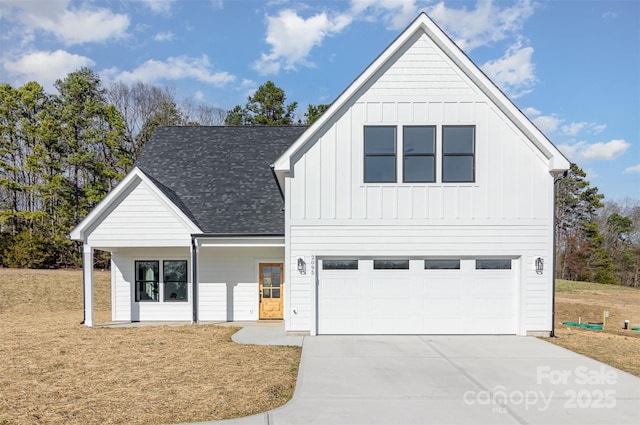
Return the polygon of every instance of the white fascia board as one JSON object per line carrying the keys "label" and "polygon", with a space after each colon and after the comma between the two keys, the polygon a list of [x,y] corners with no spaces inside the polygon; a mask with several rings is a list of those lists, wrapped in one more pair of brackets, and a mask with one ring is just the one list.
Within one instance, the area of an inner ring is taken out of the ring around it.
{"label": "white fascia board", "polygon": [[70,239],[85,242],[88,236],[87,230],[95,227],[96,222],[101,221],[104,215],[109,209],[114,202],[118,202],[120,197],[124,193],[132,186],[142,181],[147,184],[153,193],[181,220],[187,225],[192,233],[198,233],[202,232],[172,201],[168,199],[156,185],[138,168],[134,167],[113,190],[110,191],[105,198],[96,205],[91,211],[69,234]]}
{"label": "white fascia board", "polygon": [[446,33],[435,24],[423,11],[354,81],[332,104],[325,113],[310,126],[276,161],[273,166],[279,177],[291,169],[291,157],[338,113],[361,88],[419,31],[424,32],[479,88],[526,136],[543,154],[549,161],[550,171],[567,170],[570,166],[570,162],[557,148],[515,105],[449,37]]}
{"label": "white fascia board", "polygon": [[280,236],[265,236],[231,237],[225,236],[221,237],[211,236],[201,236],[196,235],[192,236],[197,240],[198,247],[280,247],[284,248],[285,244],[285,238]]}

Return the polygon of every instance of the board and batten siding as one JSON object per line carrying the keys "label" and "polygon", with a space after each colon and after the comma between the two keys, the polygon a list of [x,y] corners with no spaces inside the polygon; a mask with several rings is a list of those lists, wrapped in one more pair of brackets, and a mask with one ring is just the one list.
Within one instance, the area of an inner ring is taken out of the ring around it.
{"label": "board and batten siding", "polygon": [[191,230],[154,192],[144,181],[140,181],[125,193],[123,193],[96,228],[92,229],[88,238],[88,243],[95,247],[128,247],[189,246]]}
{"label": "board and batten siding", "polygon": [[284,249],[276,247],[261,248],[233,247],[218,248],[214,247],[199,247],[198,275],[199,289],[199,321],[251,321],[259,319],[259,290],[258,286],[259,276],[259,263],[284,263]]}
{"label": "board and batten siding", "polygon": [[[287,247],[290,311],[286,311],[288,330],[310,330],[311,320],[315,276],[299,274],[296,268],[297,258],[303,257],[309,261],[312,256],[466,256],[509,256],[520,260],[520,333],[551,329],[551,264],[553,241],[553,178],[549,172],[549,161],[499,109],[433,43],[425,34],[399,53],[390,66],[380,71],[369,85],[353,98],[340,116],[331,121],[308,142],[303,153],[294,158],[290,175],[285,179],[286,205],[286,243]],[[436,160],[436,183],[401,183],[401,151],[398,147],[398,183],[374,184],[363,182],[363,129],[364,125],[395,125],[400,135],[403,125],[431,125],[437,127]],[[443,125],[474,125],[476,129],[475,152],[475,183],[441,183],[442,158],[441,138]],[[545,257],[547,266],[543,276],[535,273],[533,263],[535,256]]]}
{"label": "board and batten siding", "polygon": [[[183,248],[125,248],[111,253],[112,281],[112,320],[117,321],[190,321],[192,317],[192,286],[190,250]],[[159,261],[160,273],[162,275],[162,261],[167,260],[187,260],[188,280],[188,302],[134,302],[135,268],[135,261],[151,260]]]}

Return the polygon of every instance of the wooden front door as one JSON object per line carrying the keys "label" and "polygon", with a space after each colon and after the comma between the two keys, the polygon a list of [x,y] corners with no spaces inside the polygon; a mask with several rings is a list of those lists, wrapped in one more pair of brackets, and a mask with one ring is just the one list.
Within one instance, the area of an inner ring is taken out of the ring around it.
{"label": "wooden front door", "polygon": [[261,263],[259,267],[260,272],[259,279],[260,302],[259,313],[259,319],[283,319],[283,263]]}

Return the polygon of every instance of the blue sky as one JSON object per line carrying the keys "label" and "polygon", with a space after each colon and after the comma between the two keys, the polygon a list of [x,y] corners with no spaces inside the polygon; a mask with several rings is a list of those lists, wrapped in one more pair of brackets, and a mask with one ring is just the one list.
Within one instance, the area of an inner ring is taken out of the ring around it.
{"label": "blue sky", "polygon": [[119,80],[130,82],[137,80],[174,88],[179,97],[187,96],[227,110],[241,103],[261,84],[270,79],[285,90],[289,101],[299,101],[298,115],[303,115],[307,104],[331,103],[421,11],[426,11],[563,152],[587,172],[589,181],[611,200],[629,197],[640,199],[640,1],[484,1],[354,0],[349,1],[159,0],[80,1],[70,0],[0,0],[0,81],[17,86],[34,79],[53,93],[53,81],[84,65],[99,73],[106,84]]}

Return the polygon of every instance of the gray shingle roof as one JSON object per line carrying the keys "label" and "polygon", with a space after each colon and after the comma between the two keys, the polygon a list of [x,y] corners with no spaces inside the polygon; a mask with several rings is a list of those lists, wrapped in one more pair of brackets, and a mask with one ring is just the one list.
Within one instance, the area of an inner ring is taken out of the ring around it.
{"label": "gray shingle roof", "polygon": [[284,223],[283,202],[270,166],[307,128],[303,126],[272,127],[268,126],[244,126],[202,127],[159,127],[140,155],[135,165],[154,181],[158,188],[206,233],[239,234],[284,234]]}

